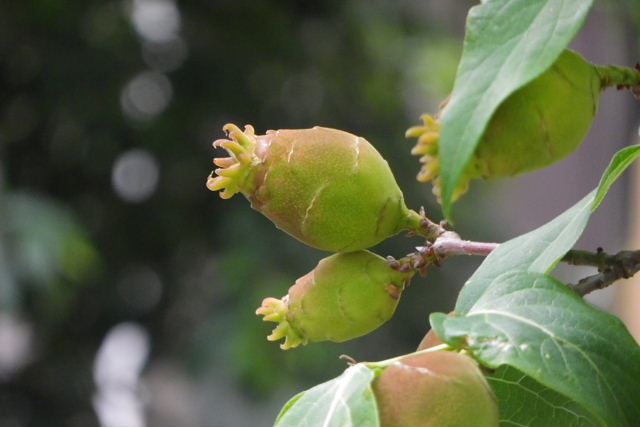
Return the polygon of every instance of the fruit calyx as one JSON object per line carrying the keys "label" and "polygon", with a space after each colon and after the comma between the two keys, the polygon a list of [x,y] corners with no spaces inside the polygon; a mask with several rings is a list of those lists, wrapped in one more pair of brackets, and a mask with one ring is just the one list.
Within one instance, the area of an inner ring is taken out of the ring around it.
{"label": "fruit calyx", "polygon": [[268,341],[276,341],[284,337],[285,341],[279,346],[283,350],[287,350],[302,345],[306,344],[308,340],[303,337],[301,333],[296,330],[286,319],[288,300],[288,295],[280,299],[269,297],[264,299],[261,306],[256,311],[256,315],[262,315],[264,321],[276,322],[278,324],[267,338]]}
{"label": "fruit calyx", "polygon": [[[256,149],[258,143],[253,126],[247,124],[244,131],[240,130],[235,124],[228,123],[222,128],[227,134],[229,139],[218,139],[212,144],[216,148],[224,148],[230,156],[228,157],[214,158],[213,162],[218,168],[208,177],[206,185],[209,190],[214,191],[223,190],[219,192],[220,198],[227,199],[233,197],[237,192],[247,193],[251,193],[254,188],[250,178],[253,165],[260,163],[260,159],[256,154]],[[214,178],[213,173],[217,174]]]}
{"label": "fruit calyx", "polygon": [[[411,154],[420,157],[421,168],[416,178],[420,182],[426,183],[433,180],[433,192],[437,197],[438,201],[441,202],[442,184],[440,174],[439,141],[440,139],[440,117],[449,100],[445,100],[439,107],[439,112],[434,116],[427,114],[420,116],[423,124],[411,127],[405,132],[405,137],[410,138],[418,138],[416,145],[411,149]],[[475,174],[472,164],[465,171],[453,195],[453,201],[457,200],[468,191],[469,185]]]}

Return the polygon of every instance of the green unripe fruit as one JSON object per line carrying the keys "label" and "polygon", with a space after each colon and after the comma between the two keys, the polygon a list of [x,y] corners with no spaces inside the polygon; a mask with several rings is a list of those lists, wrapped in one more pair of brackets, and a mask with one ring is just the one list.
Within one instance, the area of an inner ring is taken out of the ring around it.
{"label": "green unripe fruit", "polygon": [[573,51],[565,50],[551,68],[533,81],[510,96],[496,111],[476,151],[476,167],[479,175],[486,179],[510,176],[545,167],[562,159],[577,149],[586,136],[597,111],[601,90],[600,77],[595,66]]}
{"label": "green unripe fruit", "polygon": [[265,135],[255,135],[253,127],[246,125],[244,133],[234,125],[229,124],[224,127],[231,139],[214,141],[214,146],[226,148],[231,157],[213,159],[218,168],[215,172],[218,176],[210,176],[206,185],[211,191],[221,190],[221,198],[230,198],[239,191],[251,202],[251,206],[265,215],[279,228],[312,247],[331,252],[347,252],[371,247],[402,230],[411,229],[420,234],[422,217],[405,206],[403,195],[387,163],[371,144],[363,138],[339,130],[317,127],[309,129],[268,131]]}
{"label": "green unripe fruit", "polygon": [[282,299],[266,298],[256,313],[264,316],[264,320],[279,323],[267,340],[274,341],[285,337],[281,348],[286,350],[311,341],[317,342],[324,341],[343,342],[366,334],[374,330],[390,319],[394,312],[402,292],[414,273],[402,273],[391,268],[387,260],[371,252],[362,250],[348,253],[338,253],[321,260],[312,271],[298,279]]}
{"label": "green unripe fruit", "polygon": [[[468,167],[454,195],[454,200],[466,192],[470,179],[481,178],[487,180],[512,176],[543,168],[559,161],[577,149],[586,136],[596,113],[603,82],[598,68],[573,51],[565,50],[551,68],[522,88],[510,95],[498,108],[491,119]],[[423,167],[417,179],[424,182],[434,179],[434,192],[439,196],[440,188],[438,146],[439,134],[439,119],[424,115],[423,125],[410,128],[406,136],[419,137],[418,142],[412,153],[420,156]],[[446,114],[446,103],[441,109],[439,116]]]}
{"label": "green unripe fruit", "polygon": [[401,359],[384,370],[372,385],[378,405],[381,427],[497,427],[499,420],[498,407],[492,391],[475,361],[468,356],[454,352],[437,351],[428,353],[412,355]]}

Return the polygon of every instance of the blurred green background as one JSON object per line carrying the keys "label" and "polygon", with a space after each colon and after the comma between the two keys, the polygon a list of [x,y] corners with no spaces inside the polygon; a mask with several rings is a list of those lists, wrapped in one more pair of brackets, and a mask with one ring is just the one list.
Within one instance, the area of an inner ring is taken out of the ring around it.
{"label": "blurred green background", "polygon": [[[473,1],[385,0],[308,1],[226,0],[176,2],[172,0],[88,1],[44,0],[0,3],[0,425],[4,427],[45,426],[270,426],[281,405],[294,393],[335,376],[345,367],[341,353],[359,360],[381,359],[412,351],[428,329],[427,316],[431,311],[450,311],[458,290],[481,260],[456,258],[412,283],[392,321],[369,336],[344,344],[322,343],[284,352],[265,339],[273,325],[264,323],[253,313],[265,296],[282,297],[296,278],[310,271],[324,255],[279,232],[239,196],[225,202],[204,187],[214,153],[210,143],[221,136],[224,123],[253,124],[258,132],[280,128],[335,127],[366,137],[388,160],[412,208],[424,207],[436,221],[441,216],[429,186],[414,182],[419,167],[403,134],[426,111],[434,112],[452,87],[464,30],[464,18]],[[618,132],[608,146],[588,141],[571,164],[509,184],[476,184],[456,208],[457,230],[468,239],[500,241],[536,227],[560,212],[594,186],[610,155],[633,138],[638,108],[629,97],[617,96],[608,110],[593,132]],[[604,61],[636,62],[640,6],[633,0],[600,1],[575,48]],[[403,256],[421,241],[398,236],[374,249],[382,255]],[[623,223],[587,238],[587,245],[609,243],[615,251],[626,233]],[[549,198],[544,176],[568,183]],[[624,196],[613,196],[608,213],[624,209]],[[572,182],[582,164],[584,179]]]}

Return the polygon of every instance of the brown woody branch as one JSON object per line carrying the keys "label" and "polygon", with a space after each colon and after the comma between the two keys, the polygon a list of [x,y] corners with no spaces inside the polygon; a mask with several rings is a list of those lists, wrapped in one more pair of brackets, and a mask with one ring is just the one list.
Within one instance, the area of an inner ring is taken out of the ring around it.
{"label": "brown woody branch", "polygon": [[598,273],[594,275],[581,279],[578,283],[567,285],[573,290],[580,295],[585,295],[593,291],[605,288],[609,286],[618,280],[632,277],[636,272],[640,271],[640,250],[636,251],[621,251],[614,255],[606,254],[600,247],[596,253],[574,250],[568,252],[562,260],[572,265],[584,265],[593,266],[598,269]]}
{"label": "brown woody branch", "polygon": [[[636,272],[640,271],[640,250],[634,251],[622,251],[613,255],[605,253],[601,247],[595,253],[581,250],[571,250],[563,257],[561,261],[571,265],[582,266],[591,266],[598,269],[598,273],[580,280],[578,283],[567,285],[574,291],[582,296],[596,290],[605,288],[620,279],[632,277]],[[439,266],[442,260],[455,256],[467,255],[486,256],[500,245],[496,243],[479,242],[463,240],[457,233],[443,229],[440,235],[432,242],[428,242],[423,246],[416,247],[417,252],[397,260],[389,256],[391,268],[406,272],[413,270],[425,275],[427,266],[432,265]]]}

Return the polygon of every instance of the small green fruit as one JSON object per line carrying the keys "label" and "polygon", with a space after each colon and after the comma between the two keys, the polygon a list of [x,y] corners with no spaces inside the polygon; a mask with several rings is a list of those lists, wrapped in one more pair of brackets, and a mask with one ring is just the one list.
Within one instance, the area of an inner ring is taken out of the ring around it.
{"label": "small green fruit", "polygon": [[373,384],[373,388],[378,404],[381,426],[388,427],[497,427],[499,420],[497,403],[492,391],[475,361],[468,356],[453,352],[438,351],[408,356],[388,367],[383,371]]}
{"label": "small green fruit", "polygon": [[414,273],[402,273],[391,268],[388,261],[372,252],[362,250],[348,253],[338,253],[323,259],[319,263],[312,271],[298,279],[283,299],[266,298],[256,313],[264,316],[264,320],[279,323],[267,340],[274,341],[285,337],[281,348],[286,350],[311,341],[317,342],[324,341],[342,342],[364,335],[374,330],[390,319],[394,312],[402,292]]}
{"label": "small green fruit", "polygon": [[[506,99],[495,112],[454,195],[455,200],[467,191],[470,180],[480,178],[487,180],[512,176],[543,168],[559,161],[577,149],[586,136],[596,113],[603,82],[598,68],[573,51],[565,50],[550,69]],[[424,114],[422,125],[410,128],[405,135],[419,138],[411,154],[421,156],[422,168],[417,178],[423,182],[434,180],[434,193],[440,197],[440,187],[438,146],[440,125],[439,117],[446,113],[446,102],[436,118]]]}
{"label": "small green fruit", "polygon": [[243,133],[236,125],[228,124],[223,128],[231,139],[214,141],[214,146],[226,148],[231,157],[214,159],[217,176],[210,176],[206,186],[213,191],[222,190],[219,195],[226,199],[240,192],[251,202],[251,206],[265,215],[279,228],[312,247],[331,252],[348,252],[370,247],[403,230],[412,229],[421,235],[424,218],[405,206],[403,195],[387,163],[367,140],[343,131],[319,127],[309,129],[268,131],[265,135],[255,135],[253,127],[247,125]]}

